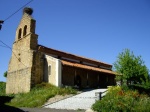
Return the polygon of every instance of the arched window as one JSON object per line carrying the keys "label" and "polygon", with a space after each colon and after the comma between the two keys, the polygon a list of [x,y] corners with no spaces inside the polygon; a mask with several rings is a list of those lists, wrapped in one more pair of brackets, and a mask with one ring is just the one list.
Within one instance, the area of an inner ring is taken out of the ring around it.
{"label": "arched window", "polygon": [[24,26],[23,36],[25,36],[27,33],[27,25]]}
{"label": "arched window", "polygon": [[20,27],[18,35],[18,39],[20,39],[21,38],[22,30]]}

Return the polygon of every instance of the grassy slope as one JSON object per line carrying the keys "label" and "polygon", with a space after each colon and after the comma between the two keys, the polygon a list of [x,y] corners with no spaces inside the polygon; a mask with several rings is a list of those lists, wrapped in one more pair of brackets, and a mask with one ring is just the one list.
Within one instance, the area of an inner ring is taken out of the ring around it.
{"label": "grassy slope", "polygon": [[[40,84],[35,87],[30,91],[32,92],[19,94],[14,95],[10,95],[10,96],[14,96],[15,97],[11,100],[12,101],[6,104],[9,105],[17,107],[39,107],[43,105],[48,99],[55,96],[56,95],[74,94],[76,94],[76,91],[70,88],[59,88],[49,84],[44,83]],[[4,96],[5,95],[4,92],[0,91],[0,95],[2,96],[2,95]],[[4,88],[4,84],[1,84],[0,82],[0,88],[2,85],[3,90]]]}

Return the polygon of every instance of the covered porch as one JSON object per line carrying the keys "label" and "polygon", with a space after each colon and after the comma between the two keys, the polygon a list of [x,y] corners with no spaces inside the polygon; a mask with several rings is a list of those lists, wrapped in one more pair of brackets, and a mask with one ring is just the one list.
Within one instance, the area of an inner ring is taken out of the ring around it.
{"label": "covered porch", "polygon": [[108,86],[115,85],[115,73],[113,71],[99,68],[94,67],[90,66],[77,63],[70,62],[66,61],[61,61],[62,63],[62,85],[69,86],[77,86],[81,88],[106,88]]}

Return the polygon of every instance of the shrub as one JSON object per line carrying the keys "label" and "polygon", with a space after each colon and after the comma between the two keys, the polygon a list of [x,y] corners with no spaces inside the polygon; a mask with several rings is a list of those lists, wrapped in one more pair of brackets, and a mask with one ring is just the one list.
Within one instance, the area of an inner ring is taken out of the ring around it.
{"label": "shrub", "polygon": [[0,82],[0,96],[5,96],[6,83],[4,82]]}
{"label": "shrub", "polygon": [[139,94],[138,91],[129,90],[129,89],[124,90],[120,87],[113,87],[109,89],[107,94],[102,100],[98,101],[92,106],[93,110],[97,111],[98,112],[146,112],[150,111],[150,99],[147,95]]}

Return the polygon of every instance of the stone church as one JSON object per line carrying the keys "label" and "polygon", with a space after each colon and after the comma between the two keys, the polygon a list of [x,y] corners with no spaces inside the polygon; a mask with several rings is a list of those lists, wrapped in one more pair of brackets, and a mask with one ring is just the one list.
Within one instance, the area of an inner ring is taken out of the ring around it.
{"label": "stone church", "polygon": [[8,70],[6,88],[6,94],[15,93],[13,94],[18,93],[29,92],[31,88],[38,84],[42,82],[47,82],[59,87],[68,86],[86,88],[103,88],[108,86],[109,85],[115,85],[115,74],[112,70],[112,65],[102,62],[87,58],[68,53],[43,46],[38,44],[38,36],[35,32],[36,24],[36,20],[32,18],[32,14],[33,10],[30,8],[25,8],[23,12],[23,15],[21,20],[17,28],[16,33],[15,41],[14,41],[12,49],[12,55],[9,63]]}

